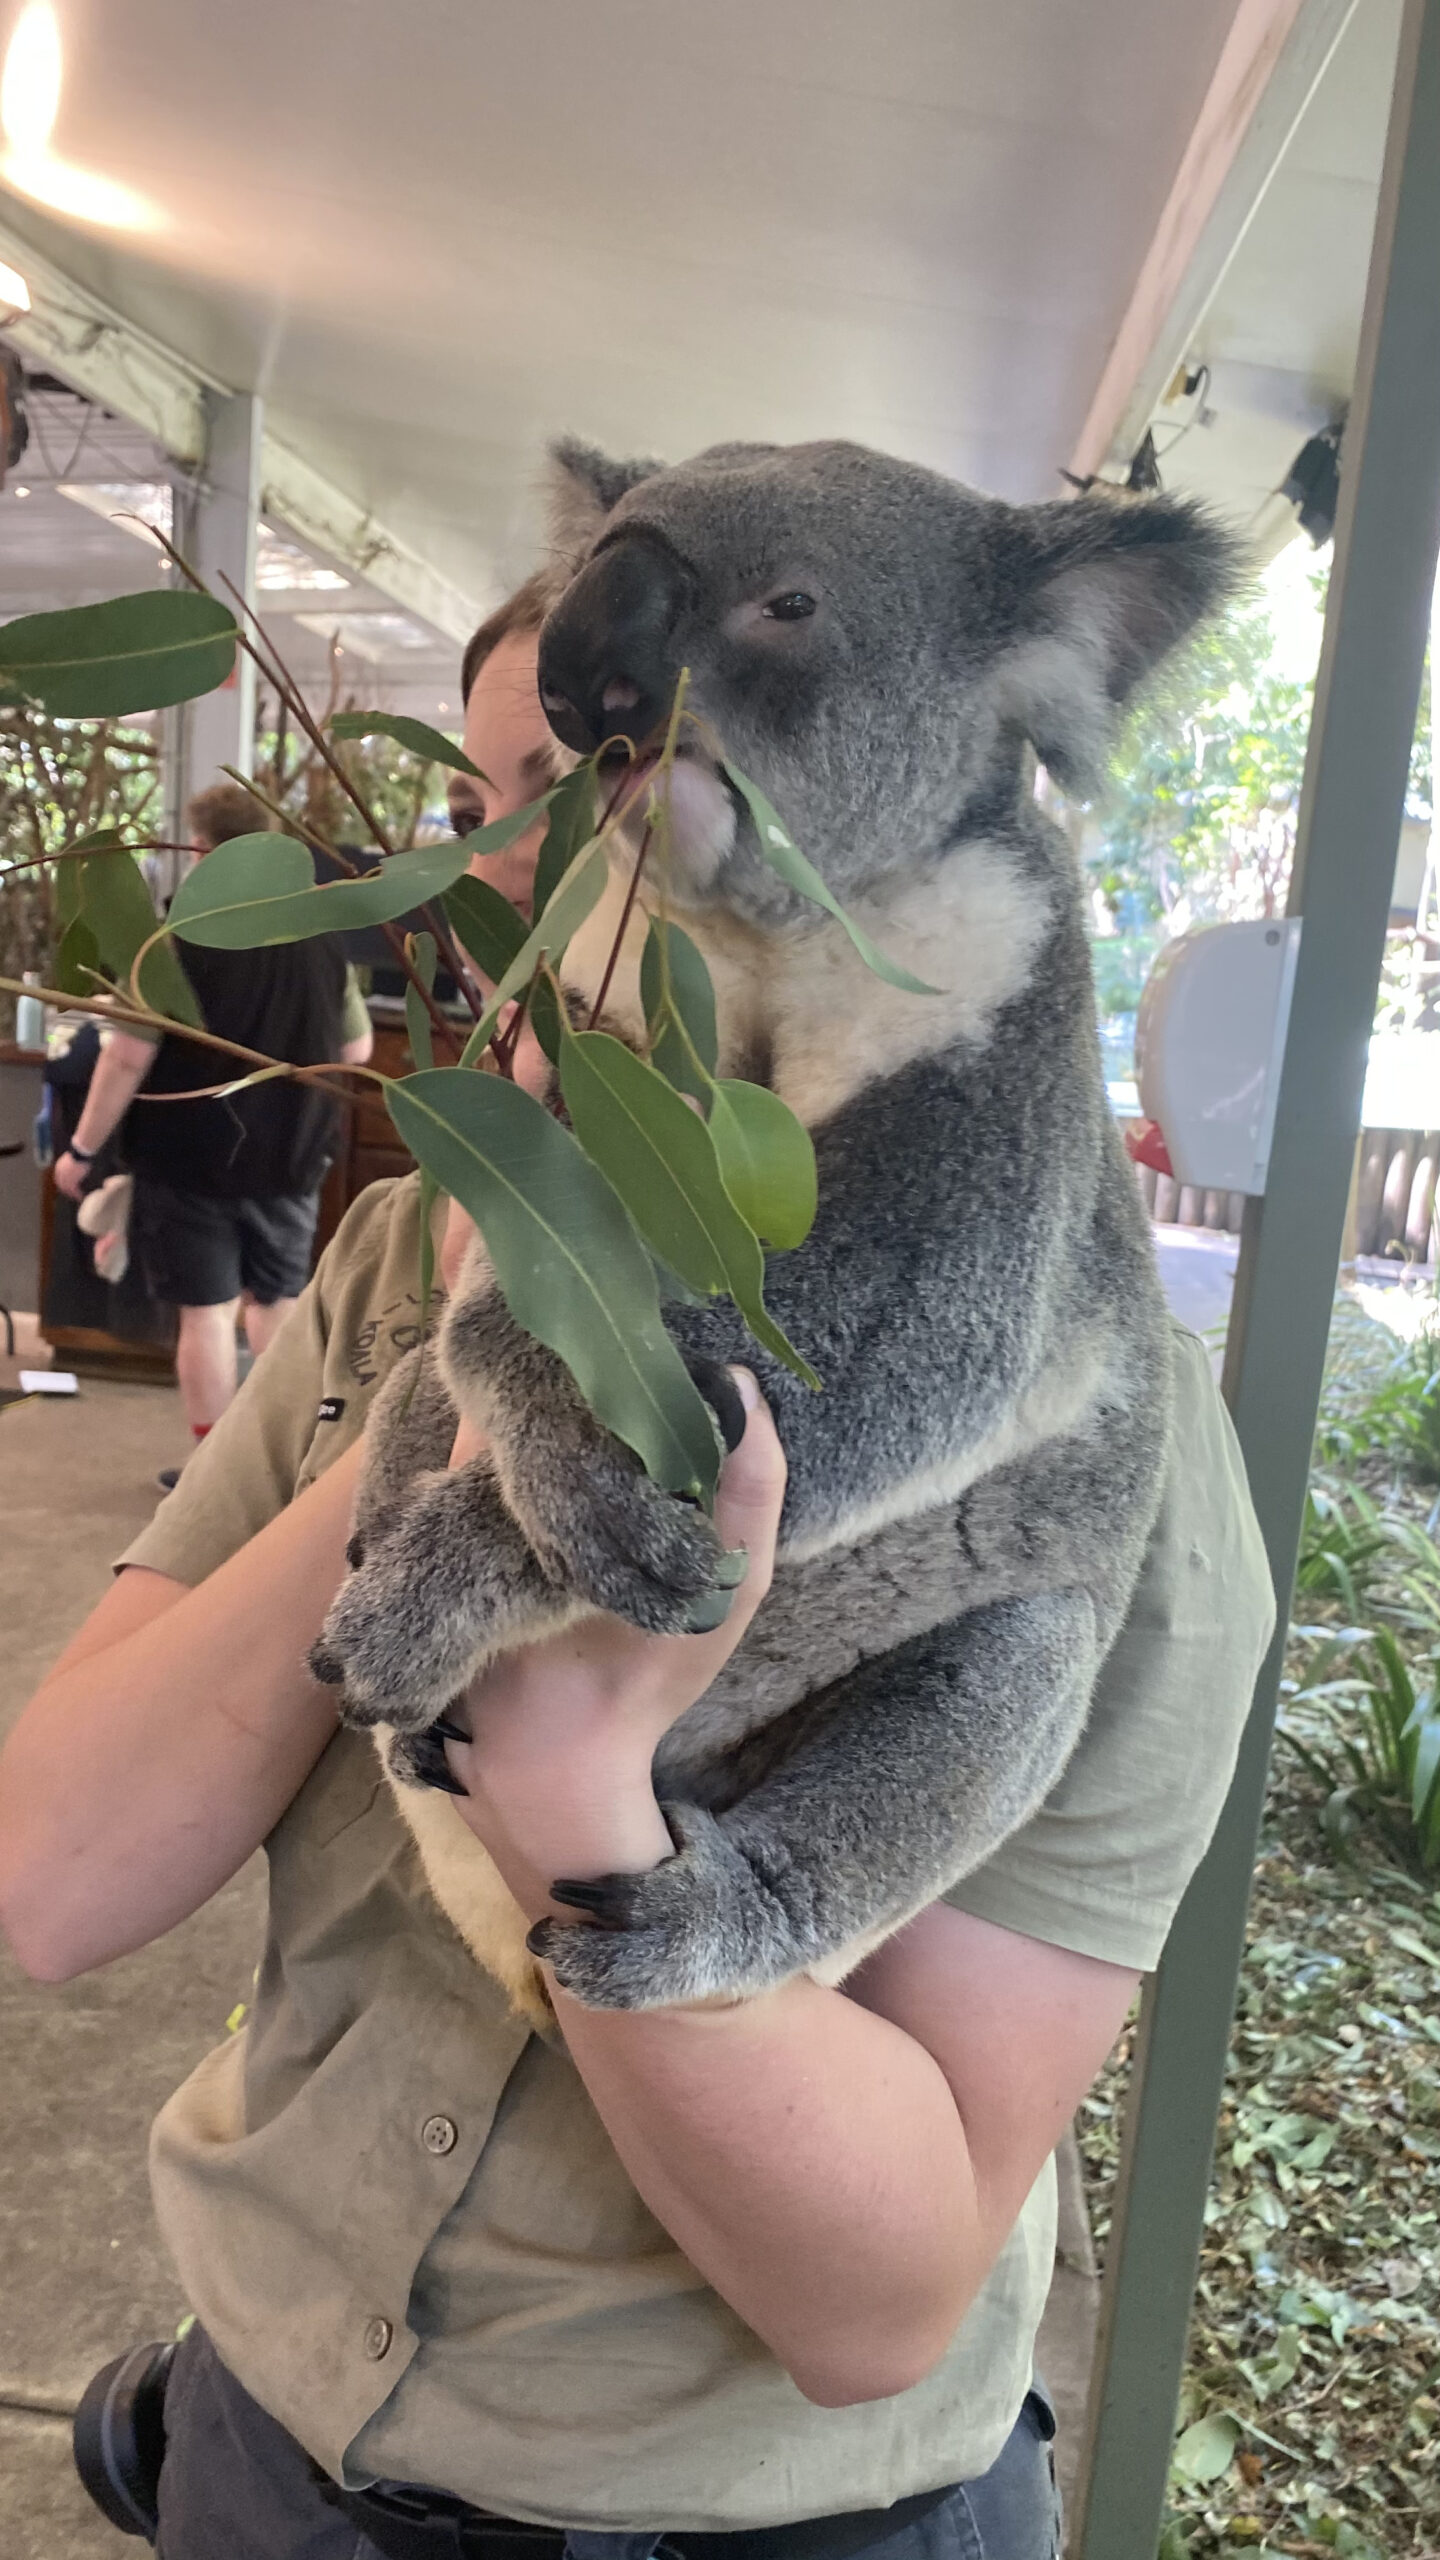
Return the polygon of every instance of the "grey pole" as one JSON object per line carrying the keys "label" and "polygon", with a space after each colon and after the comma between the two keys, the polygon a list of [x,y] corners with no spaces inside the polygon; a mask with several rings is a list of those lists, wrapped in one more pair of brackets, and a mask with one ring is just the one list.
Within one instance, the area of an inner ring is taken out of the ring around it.
{"label": "grey pole", "polygon": [[[263,408],[257,396],[206,394],[207,442],[195,489],[178,542],[204,581],[227,602],[232,601],[221,579],[227,577],[251,607],[255,601],[255,568],[259,513]],[[185,708],[181,754],[181,807],[193,792],[215,781],[226,764],[248,774],[252,769],[256,694],[255,668],[247,656],[239,652],[232,681]]]}
{"label": "grey pole", "polygon": [[[1389,904],[1440,533],[1440,0],[1408,0],[1400,45],[1353,400],[1345,435],[1340,507],[1289,906],[1304,919],[1266,1195],[1247,1209],[1224,1378],[1280,1600],[1291,1592]],[[1078,2560],[1155,2560],[1283,1653],[1280,1633],[1260,1673],[1235,1780],[1217,1834],[1180,1910],[1161,1967],[1145,1996],[1106,2274],[1089,2418],[1089,2459],[1070,2545]]]}

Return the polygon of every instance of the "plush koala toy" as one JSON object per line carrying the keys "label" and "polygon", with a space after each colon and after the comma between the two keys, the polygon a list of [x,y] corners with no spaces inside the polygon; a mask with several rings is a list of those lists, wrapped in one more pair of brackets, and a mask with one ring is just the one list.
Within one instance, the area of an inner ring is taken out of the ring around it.
{"label": "plush koala toy", "polygon": [[[1023,1824],[1053,1785],[1080,1733],[1098,1668],[1125,1615],[1159,1499],[1170,1407],[1166,1321],[1137,1188],[1106,1106],[1076,860],[1034,798],[1034,754],[1066,786],[1093,778],[1120,705],[1230,583],[1229,541],[1191,506],[1161,498],[1003,505],[922,468],[841,443],[720,446],[677,468],[617,463],[573,444],[557,448],[560,548],[570,570],[541,636],[541,698],[562,745],[584,755],[621,727],[642,744],[665,719],[683,666],[694,707],[870,935],[941,994],[905,994],[866,971],[841,928],[798,899],[760,858],[748,808],[691,731],[674,778],[671,909],[705,953],[717,989],[722,1072],[769,1082],[811,1129],[819,1162],[819,1216],[805,1245],[769,1261],[767,1303],[825,1382],[818,1396],[754,1348],[729,1305],[669,1308],[668,1327],[718,1410],[714,1363],[750,1361],[775,1412],[790,1471],[774,1587],[720,1679],[666,1734],[653,1773],[676,1849],[657,1869],[565,1889],[583,1921],[541,1924],[532,1944],[582,2002],[627,2008],[754,1992],[803,1970],[831,1984]],[[475,1246],[431,1354],[398,1370],[377,1405],[355,1549],[314,1658],[319,1675],[344,1683],[346,1721],[381,1728],[397,1776],[444,1769],[432,1725],[489,1656],[588,1609],[668,1632],[716,1622],[727,1565],[705,1512],[657,1489],[591,1417],[561,1363],[514,1324]],[[452,1804],[414,1784],[400,1788],[434,1890],[481,1959],[525,1999],[524,1922]],[[594,988],[618,920],[618,879],[565,964],[577,993]],[[604,1023],[638,1038],[640,917],[626,942]],[[486,1458],[444,1473],[459,1410],[488,1435]]]}

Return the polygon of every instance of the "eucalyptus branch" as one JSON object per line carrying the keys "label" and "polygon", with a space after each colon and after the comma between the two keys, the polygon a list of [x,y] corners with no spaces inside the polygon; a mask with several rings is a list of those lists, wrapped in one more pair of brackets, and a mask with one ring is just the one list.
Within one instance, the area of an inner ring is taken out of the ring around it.
{"label": "eucalyptus branch", "polygon": [[593,1030],[601,1013],[612,982],[625,936],[635,904],[641,880],[655,831],[653,819],[647,818],[613,942],[586,1027]]}
{"label": "eucalyptus branch", "polygon": [[[187,1024],[177,1022],[121,992],[117,998],[84,998],[57,989],[34,986],[0,975],[0,992],[31,996],[56,1010],[89,1014],[119,1029],[155,1032],[158,1036],[172,1035],[241,1059],[253,1066],[309,1079],[319,1075],[357,1075],[384,1083],[394,1081],[378,1070],[334,1060],[301,1067],[271,1059],[264,1054]],[[347,1099],[342,1090],[336,1098]]]}

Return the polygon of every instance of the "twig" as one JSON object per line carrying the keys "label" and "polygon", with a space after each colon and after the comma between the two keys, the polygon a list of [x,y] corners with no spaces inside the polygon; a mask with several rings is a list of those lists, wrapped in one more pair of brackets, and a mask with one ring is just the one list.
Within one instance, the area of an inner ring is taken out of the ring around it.
{"label": "twig", "polygon": [[654,821],[647,818],[611,949],[587,1023],[587,1029],[594,1029],[603,1008],[618,962],[620,952],[637,896],[641,878],[650,849],[654,832]]}

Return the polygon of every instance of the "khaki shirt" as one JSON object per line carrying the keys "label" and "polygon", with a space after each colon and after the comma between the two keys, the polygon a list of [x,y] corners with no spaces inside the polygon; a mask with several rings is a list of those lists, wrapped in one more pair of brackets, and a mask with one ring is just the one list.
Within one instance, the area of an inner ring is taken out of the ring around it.
{"label": "khaki shirt", "polygon": [[[203,2061],[157,2120],[151,2159],[157,2214],[191,2300],[229,2367],[331,2473],[353,2487],[377,2476],[419,2479],[515,2517],[586,2529],[729,2529],[886,2504],[989,2468],[1022,2401],[1054,2256],[1054,2179],[1047,2166],[940,2368],[894,2398],[839,2410],[813,2407],[754,2335],[690,2266],[635,2192],[562,2045],[531,2036],[437,1911],[367,1737],[340,1730],[266,1844],[270,1868],[269,1932],[248,2024]],[[1008,1928],[1124,1965],[1149,1969],[1217,1816],[1274,1609],[1234,1438],[1199,1342],[1177,1330],[1176,1459],[1133,1612],[1107,1662],[1080,1746],[1046,1807],[947,1900]],[[232,1554],[357,1437],[376,1387],[419,1331],[415,1178],[372,1187],[354,1206],[285,1328],[127,1558],[194,1585]]]}

